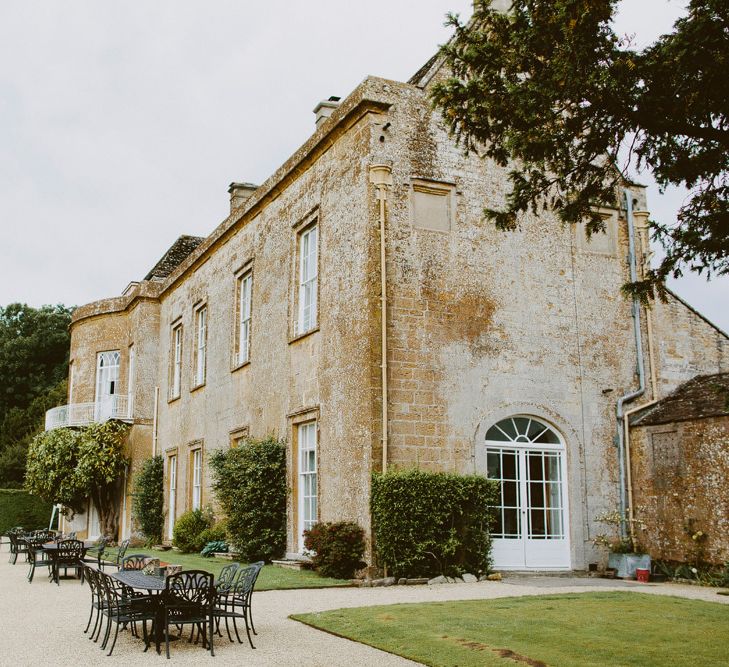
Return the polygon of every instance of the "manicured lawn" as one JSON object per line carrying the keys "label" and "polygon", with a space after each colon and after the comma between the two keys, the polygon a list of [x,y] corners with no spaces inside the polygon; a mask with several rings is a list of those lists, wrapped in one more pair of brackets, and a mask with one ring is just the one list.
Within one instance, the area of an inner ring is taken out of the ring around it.
{"label": "manicured lawn", "polygon": [[433,666],[463,667],[493,665],[583,667],[612,665],[648,667],[729,665],[729,606],[680,598],[636,593],[604,592],[468,601],[423,603],[346,609],[291,616],[309,625]]}
{"label": "manicured lawn", "polygon": [[[349,580],[341,580],[322,577],[311,571],[297,571],[266,565],[262,570],[256,585],[256,590],[273,590],[307,588],[319,588],[351,585]],[[214,558],[204,558],[197,554],[184,554],[174,551],[164,551],[146,548],[129,547],[126,555],[143,554],[158,558],[164,562],[182,565],[183,569],[201,569],[212,573],[217,576],[223,567],[232,561]],[[116,555],[116,550],[112,549],[107,551],[107,561]]]}

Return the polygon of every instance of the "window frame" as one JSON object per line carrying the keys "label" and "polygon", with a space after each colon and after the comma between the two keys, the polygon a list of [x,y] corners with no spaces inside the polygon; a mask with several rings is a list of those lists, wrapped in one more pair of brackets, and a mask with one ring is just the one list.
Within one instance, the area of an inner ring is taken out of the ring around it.
{"label": "window frame", "polygon": [[[233,349],[233,371],[250,363],[251,359],[252,325],[253,293],[254,276],[252,263],[249,263],[236,273],[235,281],[235,319]],[[247,318],[243,302],[244,290],[247,283]],[[244,332],[246,343],[245,347],[246,353],[245,358],[241,353],[243,348]]]}
{"label": "window frame", "polygon": [[208,327],[208,317],[209,313],[208,309],[207,302],[198,303],[194,308],[195,342],[193,358],[193,379],[191,392],[205,385],[207,378],[207,349]]}
{"label": "window frame", "polygon": [[168,399],[172,401],[180,398],[182,385],[182,369],[183,363],[184,341],[183,335],[184,333],[183,323],[178,320],[171,325],[170,365],[169,395]]}
{"label": "window frame", "polygon": [[[318,214],[306,220],[297,232],[296,239],[295,284],[294,292],[295,300],[293,329],[294,339],[301,338],[319,329],[319,271],[320,253],[319,249],[320,241],[320,222]],[[305,314],[308,307],[308,322]]]}
{"label": "window frame", "polygon": [[167,539],[172,539],[176,515],[178,480],[178,452],[176,449],[167,453],[167,509],[168,513],[167,520]]}
{"label": "window frame", "polygon": [[189,505],[189,510],[202,509],[203,503],[204,490],[203,477],[203,448],[202,443],[198,442],[190,447],[188,461],[188,486],[189,490],[188,497]]}

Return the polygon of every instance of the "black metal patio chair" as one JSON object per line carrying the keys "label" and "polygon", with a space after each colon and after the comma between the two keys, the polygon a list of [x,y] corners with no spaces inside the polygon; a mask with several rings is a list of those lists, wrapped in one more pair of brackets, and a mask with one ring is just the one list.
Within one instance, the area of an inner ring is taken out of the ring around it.
{"label": "black metal patio chair", "polygon": [[193,625],[190,641],[192,641],[195,628],[202,634],[202,645],[214,656],[213,640],[214,630],[214,619],[213,615],[215,592],[213,574],[200,570],[190,570],[167,576],[165,589],[163,593],[164,597],[163,626],[165,633],[166,657],[170,659],[169,644],[169,626],[181,627],[185,625]]}
{"label": "black metal patio chair", "polygon": [[94,565],[98,568],[103,570],[105,561],[101,560],[105,553],[106,547],[110,539],[105,536],[102,536],[94,547],[88,549],[81,561],[85,564]]}
{"label": "black metal patio chair", "polygon": [[55,552],[53,567],[55,584],[59,585],[60,574],[60,570],[64,569],[64,576],[68,576],[68,569],[75,570],[77,576],[81,577],[83,582],[83,569],[84,565],[81,560],[84,552],[84,543],[78,540],[69,539],[60,541]]}
{"label": "black metal patio chair", "polygon": [[[107,620],[101,647],[106,650],[111,634],[111,625],[115,623],[115,630],[113,640],[107,656],[111,656],[117,640],[120,626],[125,627],[131,624],[132,632],[136,634],[136,623],[141,621],[143,628],[143,637],[146,651],[149,646],[146,621],[156,622],[158,614],[157,600],[152,596],[134,596],[130,594],[130,589],[126,586],[101,570],[95,570],[95,576],[99,583],[99,587],[103,594],[100,610]],[[97,640],[100,633],[100,626],[96,636]]]}
{"label": "black metal patio chair", "polygon": [[28,538],[26,542],[28,550],[29,564],[28,580],[31,584],[34,577],[35,571],[37,567],[47,567],[50,577],[53,571],[54,560],[49,552],[43,548],[43,544],[47,543],[48,539],[44,536],[38,537]]}
{"label": "black metal patio chair", "polygon": [[28,561],[29,555],[27,540],[28,535],[24,532],[8,531],[8,537],[10,541],[10,554],[8,562],[12,564],[16,564],[18,555],[25,555]]}
{"label": "black metal patio chair", "polygon": [[249,623],[252,594],[255,583],[263,563],[259,562],[239,569],[233,586],[225,593],[219,593],[216,597],[216,604],[213,612],[217,627],[224,619],[229,640],[233,642],[228,621],[232,621],[235,634],[239,643],[243,643],[237,627],[237,620],[243,619],[249,643],[252,649],[255,649],[250,633],[251,627]]}

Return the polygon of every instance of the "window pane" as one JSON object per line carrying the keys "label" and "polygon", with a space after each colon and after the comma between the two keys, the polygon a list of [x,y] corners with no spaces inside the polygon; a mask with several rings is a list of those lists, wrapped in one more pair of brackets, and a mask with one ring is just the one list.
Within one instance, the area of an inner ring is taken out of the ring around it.
{"label": "window pane", "polygon": [[518,478],[517,473],[518,464],[516,452],[510,451],[504,451],[502,459],[502,469],[503,479],[515,480]]}
{"label": "window pane", "polygon": [[509,538],[509,537],[514,538],[519,537],[519,511],[516,509],[503,509],[503,536]]}
{"label": "window pane", "polygon": [[500,454],[497,452],[493,452],[489,451],[487,454],[487,476],[492,479],[500,479],[501,473]]}
{"label": "window pane", "polygon": [[518,496],[518,483],[514,481],[506,481],[502,483],[503,501],[503,506],[515,507],[519,507]]}

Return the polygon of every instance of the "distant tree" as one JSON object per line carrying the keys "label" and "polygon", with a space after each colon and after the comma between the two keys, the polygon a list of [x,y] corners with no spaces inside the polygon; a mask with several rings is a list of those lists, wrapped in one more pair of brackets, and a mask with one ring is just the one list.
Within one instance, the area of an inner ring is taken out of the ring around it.
{"label": "distant tree", "polygon": [[630,165],[650,169],[661,187],[678,184],[691,190],[674,223],[651,222],[653,235],[662,243],[667,255],[645,280],[629,287],[642,296],[662,292],[666,276],[679,277],[686,268],[711,277],[729,273],[729,16],[727,0],[689,0],[687,15],[676,22],[672,31],[641,51],[614,33],[612,23],[619,0],[512,0],[508,13],[493,10],[488,1],[478,0],[472,21],[466,26],[451,16],[457,34],[441,51],[452,74],[434,86],[433,99],[451,130],[464,146],[509,168],[512,189],[503,208],[487,208],[484,215],[504,231],[517,228],[524,214],[552,208],[564,223],[585,223],[588,233],[603,231],[604,223],[594,210],[595,204],[612,203]]}
{"label": "distant tree", "polygon": [[0,488],[21,488],[24,480],[28,447],[33,438],[44,430],[44,419],[46,411],[58,405],[64,404],[67,399],[67,381],[64,379],[44,393],[36,397],[27,408],[23,409],[15,407],[8,411],[0,423]]}
{"label": "distant tree", "polygon": [[11,408],[25,409],[32,400],[48,390],[66,377],[70,340],[68,329],[72,310],[61,305],[33,308],[25,304],[15,303],[0,308],[0,377],[2,381],[0,388],[0,421]]}
{"label": "distant tree", "polygon": [[25,304],[14,303],[0,309],[0,487],[19,488],[22,484],[25,471],[25,457],[30,440],[43,429],[44,413],[49,409],[66,401],[66,380],[70,337],[68,331],[71,309],[61,305],[33,308]]}

